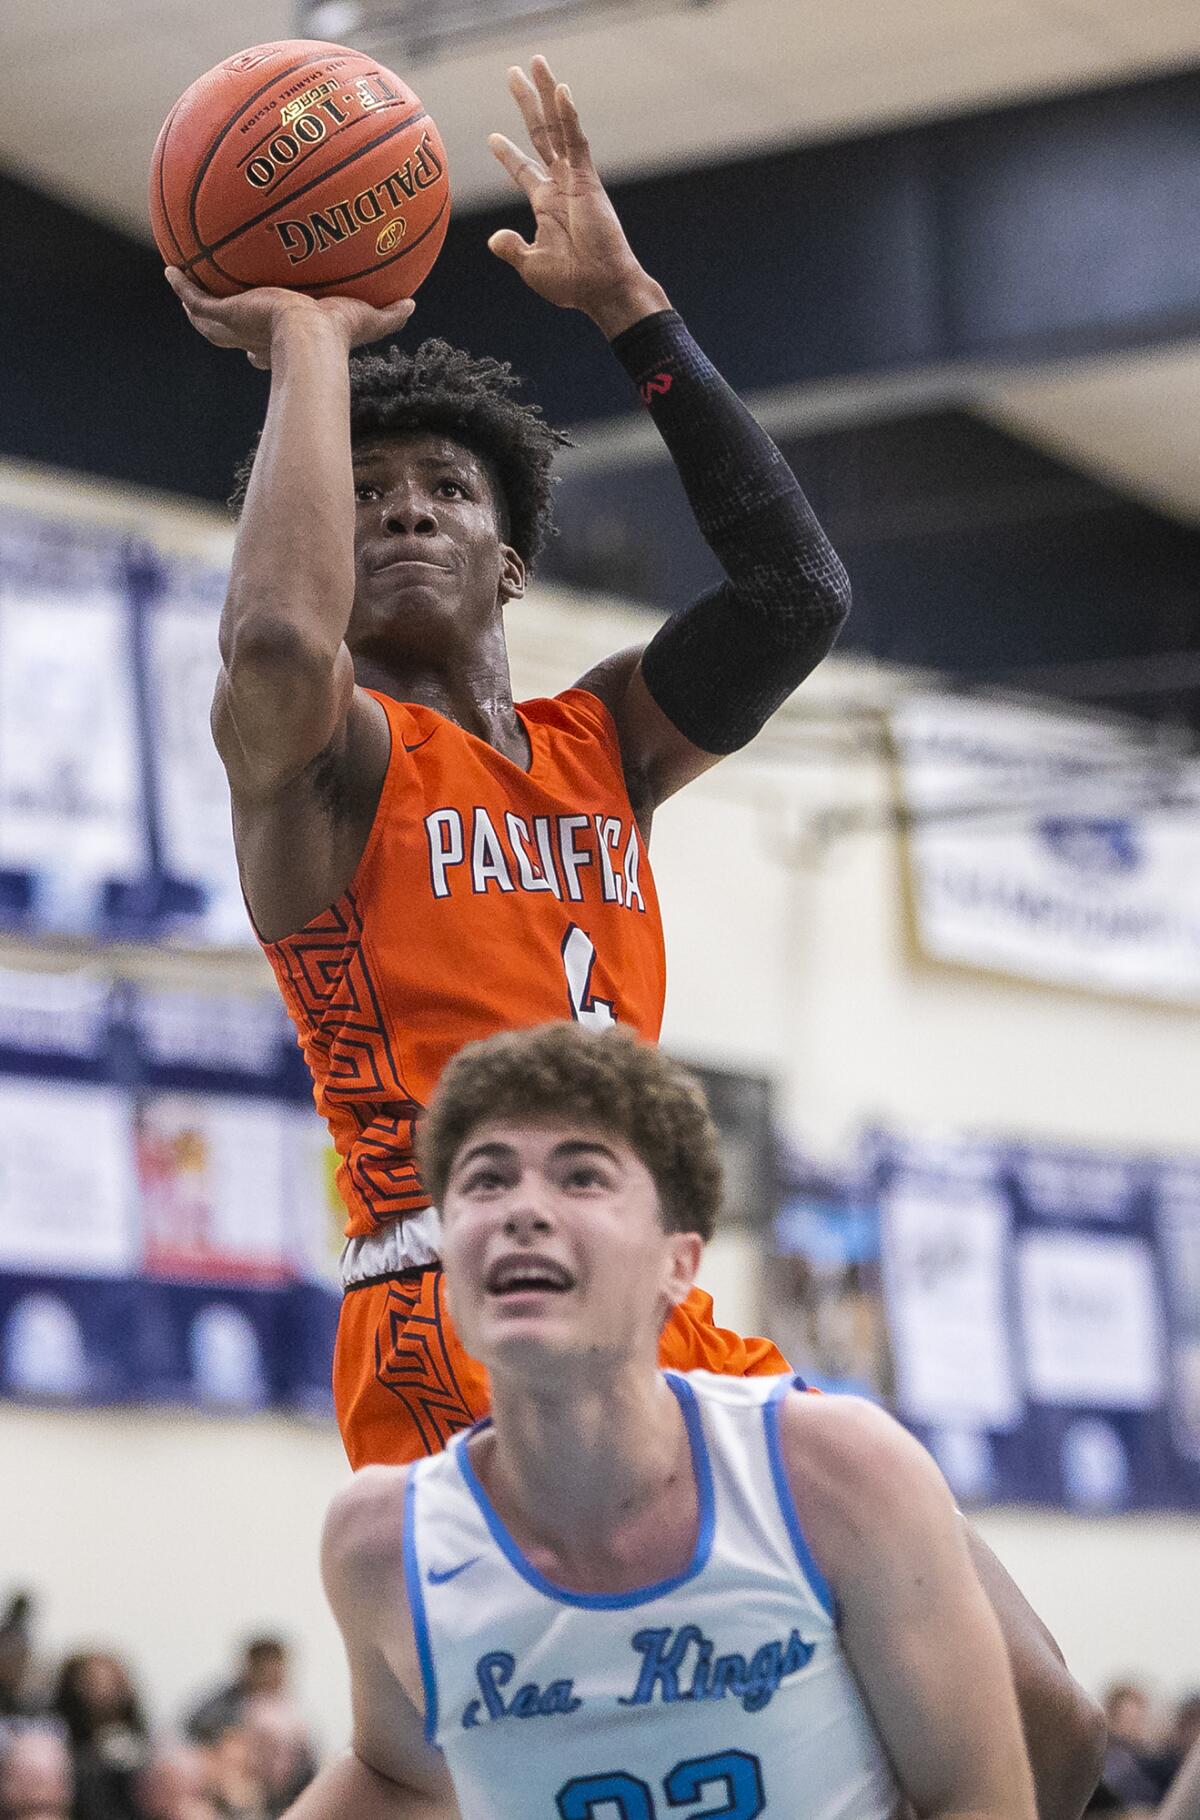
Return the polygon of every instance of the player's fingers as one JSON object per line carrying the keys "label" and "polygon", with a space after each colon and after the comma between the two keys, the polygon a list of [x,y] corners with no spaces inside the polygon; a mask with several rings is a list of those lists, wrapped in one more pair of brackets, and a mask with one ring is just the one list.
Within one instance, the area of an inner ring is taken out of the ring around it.
{"label": "player's fingers", "polygon": [[170,266],[165,268],[164,275],[168,283],[185,308],[189,309],[203,304],[208,295],[189,277],[179,268]]}
{"label": "player's fingers", "polygon": [[516,231],[509,229],[496,231],[489,239],[487,243],[489,250],[503,261],[519,271],[525,260],[534,249]]}
{"label": "player's fingers", "polygon": [[557,94],[564,152],[569,162],[576,168],[591,165],[591,151],[568,85],[560,82],[557,87]]}
{"label": "player's fingers", "polygon": [[268,359],[261,356],[253,351],[247,351],[247,359],[252,366],[258,370],[263,371],[270,371],[270,363]]}
{"label": "player's fingers", "polygon": [[[219,302],[189,278],[178,268],[166,268],[167,281],[177,296],[191,325],[208,338],[215,340],[224,332],[221,314],[214,306]],[[233,340],[225,340],[218,345],[234,345]]]}
{"label": "player's fingers", "polygon": [[513,65],[508,72],[508,86],[520,112],[532,145],[542,162],[548,166],[555,156],[555,147],[545,117],[537,89],[523,70]]}
{"label": "player's fingers", "polygon": [[382,313],[388,322],[390,332],[395,332],[406,324],[416,309],[416,301],[410,298],[401,300],[395,304],[386,308]]}
{"label": "player's fingers", "polygon": [[546,181],[547,173],[542,164],[524,152],[502,134],[491,134],[488,140],[489,149],[510,175],[515,183],[531,198],[536,189]]}
{"label": "player's fingers", "polygon": [[545,120],[550,141],[556,156],[564,156],[565,146],[557,96],[558,84],[545,57],[539,55],[532,58],[530,68],[542,114]]}

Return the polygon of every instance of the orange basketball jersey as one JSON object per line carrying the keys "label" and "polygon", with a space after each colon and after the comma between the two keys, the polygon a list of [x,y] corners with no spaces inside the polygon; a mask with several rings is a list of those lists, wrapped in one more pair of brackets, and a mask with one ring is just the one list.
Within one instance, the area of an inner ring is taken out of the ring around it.
{"label": "orange basketball jersey", "polygon": [[293,1020],[339,1156],[338,1184],[349,1213],[347,1234],[359,1240],[429,1205],[413,1160],[413,1129],[445,1065],[462,1044],[497,1032],[571,1017],[600,1026],[615,1020],[656,1041],[666,992],[663,936],[654,883],[628,798],[614,723],[596,696],[573,688],[556,697],[518,705],[533,755],[527,772],[435,711],[376,694],[391,729],[391,754],[369,841],[348,891],[299,933],[264,946]]}

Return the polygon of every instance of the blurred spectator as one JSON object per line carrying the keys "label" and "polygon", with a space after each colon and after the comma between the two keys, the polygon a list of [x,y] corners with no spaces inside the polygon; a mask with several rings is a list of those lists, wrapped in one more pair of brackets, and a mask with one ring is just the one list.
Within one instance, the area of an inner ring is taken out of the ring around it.
{"label": "blurred spectator", "polygon": [[239,1716],[229,1719],[209,1742],[206,1753],[208,1766],[207,1793],[218,1820],[271,1820],[264,1787],[258,1775],[254,1749],[248,1729]]}
{"label": "blurred spectator", "polygon": [[34,1712],[38,1705],[30,1685],[32,1657],[31,1621],[32,1603],[28,1594],[18,1593],[12,1596],[7,1607],[0,1616],[0,1717],[22,1716]]}
{"label": "blurred spectator", "polygon": [[1150,1748],[1150,1699],[1144,1688],[1134,1682],[1117,1682],[1110,1686],[1104,1697],[1104,1709],[1108,1727],[1110,1741],[1116,1741],[1135,1753]]}
{"label": "blurred spectator", "polygon": [[20,1720],[0,1721],[0,1820],[71,1820],[73,1786],[70,1751],[61,1727],[42,1720]]}
{"label": "blurred spectator", "polygon": [[1089,1804],[1088,1813],[1133,1809],[1153,1809],[1158,1805],[1169,1784],[1175,1761],[1156,1741],[1152,1728],[1150,1699],[1144,1688],[1134,1682],[1117,1682],[1108,1689],[1103,1702],[1108,1728],[1108,1740],[1100,1782]]}
{"label": "blurred spectator", "polygon": [[204,1697],[186,1719],[186,1729],[190,1737],[202,1743],[210,1742],[232,1721],[241,1718],[246,1701],[252,1697],[267,1696],[290,1701],[290,1653],[283,1640],[274,1636],[260,1636],[249,1641],[244,1647],[235,1679]]}
{"label": "blurred spectator", "polygon": [[1200,1690],[1185,1697],[1178,1706],[1171,1731],[1170,1745],[1181,1764],[1200,1740]]}
{"label": "blurred spectator", "polygon": [[257,1694],[245,1702],[243,1724],[248,1737],[255,1771],[262,1786],[268,1813],[277,1820],[314,1777],[317,1767],[304,1721],[289,1699],[276,1695]]}
{"label": "blurred spectator", "polygon": [[138,1820],[134,1786],[148,1756],[148,1728],[127,1670],[117,1658],[99,1651],[68,1656],[61,1669],[50,1706],[67,1727],[75,1775],[74,1820]]}
{"label": "blurred spectator", "polygon": [[160,1744],[153,1752],[138,1778],[135,1790],[136,1810],[140,1820],[217,1820],[217,1810],[209,1795],[210,1768],[206,1753],[197,1745],[181,1741]]}

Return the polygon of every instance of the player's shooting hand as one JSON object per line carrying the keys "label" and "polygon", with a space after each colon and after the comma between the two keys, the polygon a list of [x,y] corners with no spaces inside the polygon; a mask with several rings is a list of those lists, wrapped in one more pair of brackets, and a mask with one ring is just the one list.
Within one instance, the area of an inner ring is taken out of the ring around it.
{"label": "player's shooting hand", "polygon": [[288,325],[318,320],[344,339],[346,350],[398,333],[410,317],[416,304],[407,299],[385,308],[376,308],[355,298],[335,296],[318,300],[284,288],[262,286],[225,299],[211,296],[176,267],[166,269],[166,276],[192,325],[215,346],[243,350],[256,369],[269,370],[275,336]]}
{"label": "player's shooting hand", "polygon": [[531,156],[502,134],[490,135],[489,148],[530,200],[537,230],[531,243],[512,230],[502,230],[490,236],[489,249],[513,267],[534,291],[551,303],[586,312],[610,337],[648,313],[668,307],[667,297],[639,265],[597,172],[569,88],[555,78],[544,57],[533,58],[529,74],[515,67],[508,71],[509,88],[522,115],[534,151]]}

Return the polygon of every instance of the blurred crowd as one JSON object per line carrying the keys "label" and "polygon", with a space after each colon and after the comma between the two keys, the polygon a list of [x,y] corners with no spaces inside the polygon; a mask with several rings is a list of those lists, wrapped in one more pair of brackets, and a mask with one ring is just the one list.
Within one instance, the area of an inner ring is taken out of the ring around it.
{"label": "blurred crowd", "polygon": [[1108,1728],[1108,1739],[1102,1779],[1088,1810],[1090,1816],[1151,1815],[1161,1806],[1190,1750],[1200,1745],[1200,1691],[1191,1694],[1166,1711],[1156,1707],[1146,1687],[1132,1680],[1114,1683],[1103,1698]]}
{"label": "blurred crowd", "polygon": [[[317,1769],[313,1744],[291,1689],[288,1647],[278,1636],[259,1636],[244,1643],[229,1680],[197,1696],[172,1733],[151,1728],[132,1673],[118,1656],[98,1649],[73,1653],[48,1674],[35,1662],[30,1601],[18,1594],[0,1614],[0,1820],[276,1820],[304,1788]],[[1104,1702],[1109,1734],[1103,1777],[1087,1813],[1094,1820],[1148,1820],[1160,1807],[1190,1750],[1200,1755],[1200,1691],[1167,1709],[1156,1708],[1145,1686],[1125,1680],[1109,1688]]]}
{"label": "blurred crowd", "polygon": [[277,1820],[315,1774],[316,1762],[308,1731],[290,1688],[288,1646],[277,1636],[259,1636],[245,1643],[230,1679],[198,1697],[171,1734],[151,1727],[132,1672],[117,1654],[90,1649],[70,1655],[48,1675],[35,1661],[30,1600],[18,1594],[0,1616],[0,1820]]}

